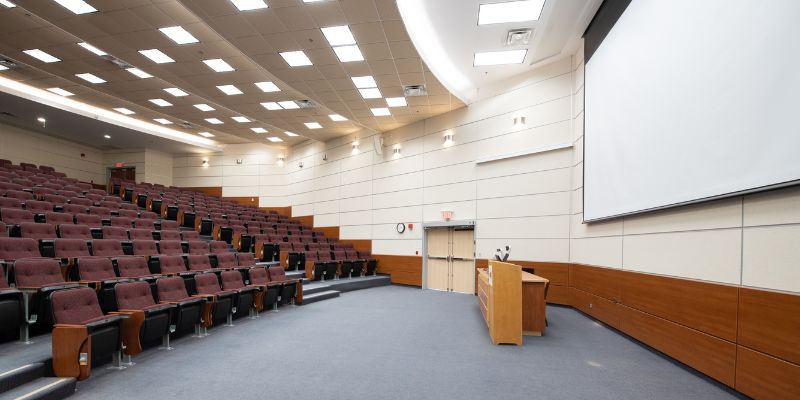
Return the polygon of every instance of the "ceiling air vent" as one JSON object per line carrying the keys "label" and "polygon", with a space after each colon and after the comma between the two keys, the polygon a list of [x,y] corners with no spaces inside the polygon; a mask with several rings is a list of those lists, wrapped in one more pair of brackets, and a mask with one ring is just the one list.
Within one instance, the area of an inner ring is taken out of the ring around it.
{"label": "ceiling air vent", "polygon": [[8,112],[4,111],[0,111],[0,116],[5,117],[15,118],[19,118],[19,116],[15,114]]}
{"label": "ceiling air vent", "polygon": [[408,85],[403,87],[405,97],[423,96],[427,95],[427,90],[425,85]]}
{"label": "ceiling air vent", "polygon": [[518,29],[510,30],[507,35],[506,42],[506,46],[527,45],[532,37],[532,31],[529,27],[524,29]]}
{"label": "ceiling air vent", "polygon": [[100,57],[119,67],[125,69],[130,68],[134,67],[133,66],[113,56],[109,55],[105,55]]}
{"label": "ceiling air vent", "polygon": [[316,108],[318,106],[315,102],[311,100],[306,99],[304,100],[296,100],[295,103],[302,109],[312,108]]}
{"label": "ceiling air vent", "polygon": [[0,58],[0,65],[9,69],[12,69],[18,67],[18,65],[13,61],[9,59],[4,58]]}
{"label": "ceiling air vent", "polygon": [[195,129],[195,126],[191,123],[187,121],[182,121],[178,126],[185,129]]}

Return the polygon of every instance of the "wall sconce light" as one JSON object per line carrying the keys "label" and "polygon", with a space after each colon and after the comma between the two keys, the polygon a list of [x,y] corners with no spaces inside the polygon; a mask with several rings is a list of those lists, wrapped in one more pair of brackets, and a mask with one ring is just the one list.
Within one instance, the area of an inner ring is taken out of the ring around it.
{"label": "wall sconce light", "polygon": [[208,167],[208,161],[207,159],[203,159],[202,162],[202,166],[204,167]]}
{"label": "wall sconce light", "polygon": [[355,141],[354,141],[352,145],[352,149],[351,153],[354,155],[359,153],[358,144],[359,146],[359,141],[357,140]]}
{"label": "wall sconce light", "polygon": [[299,168],[303,168],[304,167],[304,163],[302,162],[303,161],[299,162]]}
{"label": "wall sconce light", "polygon": [[522,117],[516,117],[513,119],[514,123],[514,127],[522,127],[526,126],[526,117],[524,116],[520,116]]}
{"label": "wall sconce light", "polygon": [[285,156],[281,154],[282,155],[279,155],[277,160],[279,165],[283,165],[285,160]]}
{"label": "wall sconce light", "polygon": [[328,161],[328,157],[326,153],[323,155],[323,161]]}
{"label": "wall sconce light", "polygon": [[43,117],[38,117],[37,120],[40,124],[41,123],[43,128],[46,127],[46,119]]}
{"label": "wall sconce light", "polygon": [[453,144],[453,136],[452,134],[448,134],[444,136],[444,144],[445,146],[449,146]]}
{"label": "wall sconce light", "polygon": [[243,163],[243,160],[241,159],[237,159],[236,162],[239,166],[240,165]]}
{"label": "wall sconce light", "polygon": [[395,158],[399,158],[401,155],[401,151],[400,147],[395,147],[393,150],[393,157]]}

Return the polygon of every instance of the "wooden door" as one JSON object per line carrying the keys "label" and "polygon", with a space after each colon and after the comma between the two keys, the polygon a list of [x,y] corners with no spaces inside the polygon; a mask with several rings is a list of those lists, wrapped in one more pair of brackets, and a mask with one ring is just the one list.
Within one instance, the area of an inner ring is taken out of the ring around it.
{"label": "wooden door", "polygon": [[432,229],[427,232],[427,288],[437,290],[441,290],[445,291],[449,290],[449,231],[445,228],[443,229]]}
{"label": "wooden door", "polygon": [[120,168],[110,168],[110,177],[112,178],[125,179],[123,180],[135,181],[135,167],[124,167]]}
{"label": "wooden door", "polygon": [[451,284],[450,289],[455,292],[466,293],[475,293],[474,238],[474,230],[470,229],[454,228],[451,231]]}

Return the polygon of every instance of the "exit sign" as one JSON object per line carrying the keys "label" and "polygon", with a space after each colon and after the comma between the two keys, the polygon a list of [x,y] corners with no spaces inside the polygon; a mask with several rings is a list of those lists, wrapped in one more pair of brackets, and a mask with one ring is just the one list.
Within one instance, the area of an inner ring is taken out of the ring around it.
{"label": "exit sign", "polygon": [[116,162],[115,165],[116,168],[120,168],[124,167],[124,163],[122,162]]}

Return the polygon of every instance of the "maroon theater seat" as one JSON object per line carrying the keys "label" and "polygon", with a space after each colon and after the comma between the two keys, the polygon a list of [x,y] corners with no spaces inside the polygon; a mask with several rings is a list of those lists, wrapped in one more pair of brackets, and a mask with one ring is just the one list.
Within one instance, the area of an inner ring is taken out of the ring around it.
{"label": "maroon theater seat", "polygon": [[111,259],[104,257],[81,257],[77,259],[75,270],[80,283],[92,287],[97,291],[99,302],[104,313],[108,313],[117,309],[114,292],[115,285],[120,282],[127,282],[128,279],[117,277]]}
{"label": "maroon theater seat", "polygon": [[231,325],[235,292],[229,291],[222,291],[216,274],[212,273],[203,273],[195,275],[194,279],[197,293],[197,296],[204,297],[210,306],[207,313],[204,309],[203,325],[207,328],[216,325],[222,324],[226,321]]}
{"label": "maroon theater seat", "polygon": [[5,224],[10,225],[18,225],[23,222],[35,222],[33,215],[30,211],[14,208],[2,208],[0,211],[0,218]]}
{"label": "maroon theater seat", "polygon": [[257,290],[257,288],[245,286],[242,275],[239,271],[223,271],[220,276],[222,283],[222,289],[235,292],[236,294],[233,301],[234,307],[233,317],[238,318],[247,315],[253,315],[255,305],[254,300]]}
{"label": "maroon theater seat", "polygon": [[26,210],[27,210],[34,214],[39,214],[43,215],[54,210],[53,204],[46,201],[30,200],[25,202],[25,206]]}
{"label": "maroon theater seat", "polygon": [[65,224],[72,224],[74,219],[72,214],[60,212],[55,212],[52,211],[45,213],[45,222],[56,225]]}
{"label": "maroon theater seat", "polygon": [[8,237],[9,232],[8,231],[6,224],[1,221],[0,222],[0,237]]}
{"label": "maroon theater seat", "polygon": [[89,208],[93,206],[93,202],[89,199],[84,197],[72,197],[74,198],[70,198],[70,204],[84,206],[85,210],[84,212],[88,213],[89,209]]}
{"label": "maroon theater seat", "polygon": [[[164,231],[167,230],[175,231],[179,231],[179,226],[177,222],[176,221],[162,220],[160,223],[160,230]],[[140,218],[144,219],[148,219],[141,216],[140,217]]]}
{"label": "maroon theater seat", "polygon": [[237,266],[247,268],[256,267],[256,260],[253,253],[244,252],[246,253],[236,253]]}
{"label": "maroon theater seat", "polygon": [[160,273],[167,275],[174,275],[181,274],[187,272],[186,265],[183,256],[179,255],[160,255],[159,258]]}
{"label": "maroon theater seat", "polygon": [[264,309],[275,308],[277,307],[277,301],[281,291],[283,284],[278,282],[270,282],[269,275],[267,269],[262,267],[254,267],[248,270],[248,275],[250,283],[250,286],[258,288],[260,292],[255,299],[256,310],[260,312]]}
{"label": "maroon theater seat", "polygon": [[[115,366],[120,364],[122,344],[122,315],[104,315],[99,304],[95,291],[90,288],[74,288],[53,293],[50,297],[55,325],[52,336],[53,358],[53,371],[57,377],[72,377],[82,381],[90,376],[92,367],[113,359]],[[81,361],[80,354],[86,354],[86,360]]]}
{"label": "maroon theater seat", "polygon": [[[213,241],[211,242],[210,243],[210,250],[212,254],[229,253],[230,251],[229,246],[226,242],[222,241]],[[190,247],[191,249],[191,244]]]}
{"label": "maroon theater seat", "polygon": [[204,299],[196,297],[190,297],[187,292],[184,279],[180,277],[164,277],[157,280],[156,284],[158,300],[160,304],[173,304],[177,306],[172,315],[172,322],[176,328],[174,334],[180,335],[192,332],[194,330],[199,336],[202,313],[202,309],[208,309],[209,321],[211,313],[211,303],[206,305]]}
{"label": "maroon theater seat", "polygon": [[145,347],[152,347],[161,342],[169,350],[169,340],[171,312],[177,306],[168,304],[156,304],[153,298],[153,292],[149,284],[145,282],[119,283],[115,289],[117,303],[120,314],[129,315],[130,323],[126,324],[132,334],[123,336],[124,352],[128,355],[140,354]]}
{"label": "maroon theater seat", "polygon": [[144,212],[142,212],[139,216],[140,219],[147,219],[156,220],[158,219],[158,215],[156,213],[148,211]]}
{"label": "maroon theater seat", "polygon": [[180,233],[182,241],[190,241],[197,240],[201,237],[197,231],[181,231]]}
{"label": "maroon theater seat", "polygon": [[30,333],[37,334],[49,331],[53,323],[49,299],[51,293],[78,285],[74,283],[69,283],[64,280],[58,261],[53,259],[37,258],[23,258],[15,261],[13,267],[13,276],[17,288],[25,293],[28,298],[28,315],[25,315],[25,320],[29,322],[23,326],[22,340],[27,341]]}
{"label": "maroon theater seat", "polygon": [[24,306],[23,293],[15,288],[10,288],[7,283],[5,276],[0,274],[0,343],[18,339],[20,334],[20,330],[25,322],[24,315]]}
{"label": "maroon theater seat", "polygon": [[24,222],[20,224],[20,237],[30,238],[38,240],[53,239],[57,238],[55,225],[44,223]]}
{"label": "maroon theater seat", "polygon": [[236,255],[230,251],[226,253],[220,253],[213,256],[216,258],[217,265],[216,263],[216,268],[221,269],[229,270],[237,268]]}
{"label": "maroon theater seat", "polygon": [[179,231],[166,230],[162,230],[158,232],[160,235],[160,240],[180,241],[180,235]]}
{"label": "maroon theater seat", "polygon": [[146,256],[144,257],[154,256],[159,254],[157,246],[155,240],[149,239],[151,240],[133,240],[132,243],[133,255],[140,256]]}
{"label": "maroon theater seat", "polygon": [[281,304],[288,304],[294,301],[297,289],[297,280],[293,279],[288,279],[283,268],[279,266],[268,267],[268,270],[270,282],[273,282],[282,284],[281,289],[280,298]]}
{"label": "maroon theater seat", "polygon": [[209,254],[209,247],[208,242],[199,240],[198,240],[188,242],[189,250],[189,254]]}
{"label": "maroon theater seat", "polygon": [[95,239],[91,241],[92,245],[92,255],[96,256],[111,257],[120,257],[125,255],[123,250],[121,241],[117,239]]}
{"label": "maroon theater seat", "polygon": [[89,227],[85,225],[75,224],[59,224],[58,227],[58,233],[60,238],[82,239],[87,240],[91,240],[92,238],[91,232]]}
{"label": "maroon theater seat", "polygon": [[111,222],[111,226],[116,227],[121,227],[127,229],[133,228],[133,224],[132,219],[124,217],[111,217],[110,220]]}
{"label": "maroon theater seat", "polygon": [[126,228],[117,226],[102,226],[102,233],[103,239],[113,239],[123,241],[129,240],[128,231]]}
{"label": "maroon theater seat", "polygon": [[187,266],[189,271],[200,272],[208,271],[213,270],[210,260],[208,255],[204,254],[190,254],[187,258]]}
{"label": "maroon theater seat", "polygon": [[184,254],[183,248],[180,241],[170,240],[161,240],[159,243],[159,253],[163,255],[179,255]]}
{"label": "maroon theater seat", "polygon": [[65,213],[73,215],[85,215],[87,210],[85,206],[74,204],[64,204],[62,207],[62,212]]}
{"label": "maroon theater seat", "polygon": [[22,238],[0,237],[0,260],[12,261],[17,259],[41,257],[39,249],[38,243],[35,239],[27,238]]}
{"label": "maroon theater seat", "polygon": [[155,220],[145,219],[136,219],[132,222],[134,222],[134,227],[138,229],[147,229],[151,231],[155,230]]}
{"label": "maroon theater seat", "polygon": [[128,231],[130,239],[135,241],[138,240],[153,240],[153,233],[151,229],[140,229],[132,229]]}
{"label": "maroon theater seat", "polygon": [[99,228],[103,227],[102,221],[101,217],[97,215],[81,214],[75,214],[75,224],[81,224],[89,226],[91,228]]}
{"label": "maroon theater seat", "polygon": [[[117,211],[118,217],[127,218],[133,220],[137,219],[138,217],[138,212],[134,210],[126,210],[122,209]],[[113,224],[113,217],[112,219],[112,226]]]}
{"label": "maroon theater seat", "polygon": [[28,192],[20,190],[9,190],[5,192],[5,197],[19,200],[24,203],[34,200],[34,196],[33,193]]}
{"label": "maroon theater seat", "polygon": [[[351,274],[350,277],[359,277],[363,274],[364,260],[360,259],[356,251],[349,249],[345,249],[345,257],[343,263],[342,270],[346,269],[345,268],[345,264],[349,264]],[[343,277],[344,273],[343,271]]]}
{"label": "maroon theater seat", "polygon": [[22,202],[19,200],[14,198],[0,197],[0,209],[21,209],[22,207]]}
{"label": "maroon theater seat", "polygon": [[117,268],[119,276],[121,277],[140,280],[153,280],[159,276],[150,272],[147,262],[144,257],[132,256],[127,257],[119,257],[117,260]]}

